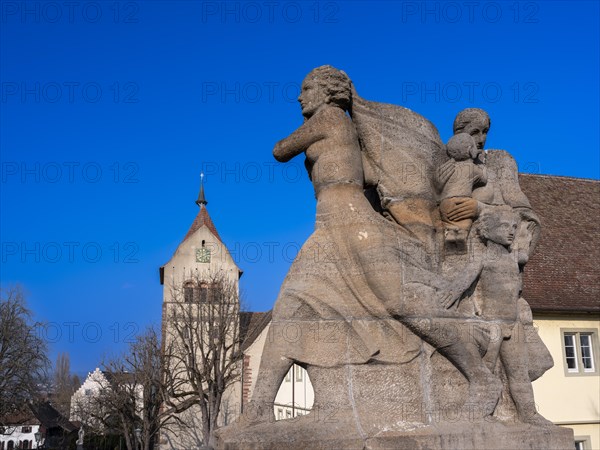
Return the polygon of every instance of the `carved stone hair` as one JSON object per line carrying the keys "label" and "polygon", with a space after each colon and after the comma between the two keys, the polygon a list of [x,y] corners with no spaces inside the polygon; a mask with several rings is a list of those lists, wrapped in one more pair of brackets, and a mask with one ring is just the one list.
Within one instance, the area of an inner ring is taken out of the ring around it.
{"label": "carved stone hair", "polygon": [[306,77],[307,81],[309,79],[315,80],[324,90],[330,102],[336,104],[346,111],[350,109],[351,105],[351,81],[345,72],[328,65],[324,65],[313,69]]}
{"label": "carved stone hair", "polygon": [[491,125],[491,120],[487,112],[481,109],[477,108],[468,108],[459,112],[456,117],[453,124],[453,131],[455,134],[463,131],[465,127],[474,121],[478,119],[483,119],[487,121],[489,128]]}
{"label": "carved stone hair", "polygon": [[474,224],[478,232],[479,236],[486,240],[489,239],[489,231],[498,226],[499,226],[503,219],[508,220],[515,220],[518,224],[519,217],[513,210],[513,208],[507,205],[499,205],[484,209],[477,220]]}
{"label": "carved stone hair", "polygon": [[467,133],[458,133],[451,137],[446,146],[448,156],[452,158],[457,161],[463,161],[471,158],[469,150],[469,145],[476,146],[475,142],[472,136]]}

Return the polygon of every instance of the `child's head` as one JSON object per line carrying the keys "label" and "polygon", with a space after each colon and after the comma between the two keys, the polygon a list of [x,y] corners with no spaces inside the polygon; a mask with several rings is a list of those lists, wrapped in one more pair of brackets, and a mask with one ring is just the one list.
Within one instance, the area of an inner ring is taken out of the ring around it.
{"label": "child's head", "polygon": [[481,213],[479,218],[475,224],[480,236],[485,239],[492,241],[505,246],[511,245],[515,238],[519,223],[519,218],[510,206],[503,205],[488,208]]}
{"label": "child's head", "polygon": [[467,133],[459,133],[450,138],[446,147],[448,156],[457,161],[463,161],[469,159],[476,159],[480,152],[477,148],[475,141],[472,136]]}

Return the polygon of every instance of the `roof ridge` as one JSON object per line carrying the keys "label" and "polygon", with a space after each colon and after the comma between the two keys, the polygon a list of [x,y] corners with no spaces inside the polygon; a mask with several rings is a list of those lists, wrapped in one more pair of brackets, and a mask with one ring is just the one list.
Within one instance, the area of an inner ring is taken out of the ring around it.
{"label": "roof ridge", "polygon": [[577,177],[562,175],[540,174],[536,174],[519,172],[520,177],[521,176],[529,176],[543,178],[552,178],[569,179],[573,180],[589,182],[596,183],[600,182],[600,179]]}

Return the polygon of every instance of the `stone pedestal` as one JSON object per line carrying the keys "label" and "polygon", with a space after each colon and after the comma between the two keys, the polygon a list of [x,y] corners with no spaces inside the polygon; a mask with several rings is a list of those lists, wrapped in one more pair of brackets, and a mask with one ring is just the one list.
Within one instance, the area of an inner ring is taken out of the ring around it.
{"label": "stone pedestal", "polygon": [[312,413],[292,419],[238,428],[234,425],[220,430],[216,448],[224,450],[311,449],[415,449],[441,450],[458,449],[464,450],[499,449],[557,449],[572,450],[574,443],[572,430],[551,425],[531,425],[518,422],[510,396],[505,392],[500,402],[503,414],[482,419],[480,413],[465,406],[466,381],[448,361],[424,343],[421,355],[404,364],[348,365],[336,368],[309,368],[310,379],[318,388]]}
{"label": "stone pedestal", "polygon": [[574,445],[573,430],[553,426],[532,426],[520,424],[490,423],[470,423],[440,424],[418,427],[411,430],[382,432],[375,436],[361,436],[357,430],[353,432],[333,423],[326,426],[316,424],[305,415],[292,427],[280,427],[276,424],[264,424],[246,430],[234,439],[222,439],[218,444],[218,449],[229,450],[278,450],[283,448],[293,450],[312,449],[316,450],[337,449],[377,450],[390,449],[431,450],[453,449],[470,450],[508,450],[543,449],[572,450]]}

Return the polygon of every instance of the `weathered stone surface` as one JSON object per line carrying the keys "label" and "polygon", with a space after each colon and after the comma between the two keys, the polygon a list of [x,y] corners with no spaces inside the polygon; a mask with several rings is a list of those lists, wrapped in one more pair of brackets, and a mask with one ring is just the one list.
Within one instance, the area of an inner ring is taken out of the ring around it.
{"label": "weathered stone surface", "polygon": [[283,422],[259,425],[239,434],[236,438],[221,442],[221,448],[228,450],[272,450],[284,448],[293,450],[316,449],[330,450],[335,449],[355,449],[359,450],[382,449],[438,450],[445,449],[477,450],[486,449],[510,450],[541,449],[572,450],[574,441],[572,430],[563,428],[538,426],[523,424],[508,424],[493,422],[481,422],[461,423],[455,422],[422,426],[407,426],[405,430],[382,431],[375,436],[365,437],[356,430],[345,428],[342,423],[315,423],[315,418],[308,415],[294,420],[292,424],[283,427]]}
{"label": "weathered stone surface", "polygon": [[[305,78],[299,99],[305,121],[295,132],[275,145],[274,156],[283,163],[303,153],[318,203],[315,232],[308,238],[285,279],[273,310],[270,337],[266,341],[254,394],[240,421],[219,431],[218,448],[409,448],[413,449],[572,448],[572,431],[556,428],[536,412],[531,382],[551,366],[546,348],[533,331],[529,307],[521,297],[521,272],[539,237],[539,221],[518,185],[516,164],[506,151],[483,151],[490,122],[486,112],[472,108],[459,113],[454,124],[455,137],[447,153],[434,126],[422,116],[399,106],[366,101],[358,96],[346,74],[327,65],[314,70]],[[292,420],[274,422],[272,403],[285,374],[294,362],[306,368],[315,389],[315,404],[311,413]],[[459,225],[461,249],[448,248],[447,225]],[[367,199],[365,188],[374,187],[378,196]],[[458,159],[470,166],[465,173]]]}

